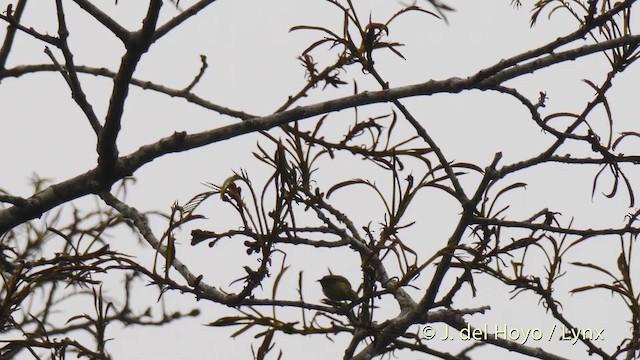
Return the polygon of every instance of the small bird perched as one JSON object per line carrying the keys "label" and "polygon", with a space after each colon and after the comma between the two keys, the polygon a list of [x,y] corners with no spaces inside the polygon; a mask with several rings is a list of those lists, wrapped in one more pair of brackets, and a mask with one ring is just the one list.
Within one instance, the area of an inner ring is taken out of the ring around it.
{"label": "small bird perched", "polygon": [[357,293],[353,290],[351,285],[349,281],[344,277],[339,275],[334,275],[325,275],[322,279],[318,280],[321,284],[323,293],[329,300],[336,301],[342,301],[349,300],[354,301],[358,299]]}

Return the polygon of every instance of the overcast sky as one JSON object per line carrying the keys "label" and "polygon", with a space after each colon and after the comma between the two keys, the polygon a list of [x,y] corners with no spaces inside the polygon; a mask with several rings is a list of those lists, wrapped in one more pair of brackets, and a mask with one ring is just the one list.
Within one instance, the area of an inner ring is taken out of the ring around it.
{"label": "overcast sky", "polygon": [[[201,53],[207,56],[209,68],[194,92],[218,104],[261,116],[274,111],[305,84],[304,71],[296,57],[321,34],[306,31],[288,32],[293,25],[321,25],[340,30],[342,15],[322,0],[295,1],[220,0],[152,47],[144,57],[134,77],[177,88],[185,87],[199,71]],[[376,57],[376,65],[392,87],[457,76],[465,77],[504,58],[543,44],[575,29],[575,21],[559,11],[550,21],[542,16],[538,26],[529,28],[530,1],[517,11],[508,0],[451,2],[457,11],[448,15],[449,25],[425,14],[409,14],[396,20],[390,28],[390,39],[407,45],[400,49],[407,61],[389,52]],[[29,196],[28,178],[34,174],[59,182],[95,167],[95,134],[73,101],[61,74],[49,73],[4,80],[0,86],[2,189],[19,196]],[[504,95],[474,91],[461,94],[414,98],[404,100],[451,160],[473,162],[485,168],[498,150],[503,152],[503,165],[540,153],[553,138],[539,131],[524,108]],[[251,155],[260,136],[249,135],[182,154],[172,154],[148,164],[137,173],[138,181],[130,191],[130,204],[142,210],[168,210],[174,201],[185,202],[192,196],[206,190],[202,182],[222,183],[234,170],[247,169],[257,180],[267,172]],[[189,296],[167,293],[168,309],[202,308],[203,316],[174,323],[166,328],[110,328],[108,349],[116,359],[221,358],[222,347],[235,350],[225,358],[249,359],[251,336],[245,334],[234,340],[228,337],[235,329],[218,329],[201,326],[230,311],[220,312],[217,304],[193,301]],[[546,207],[566,214],[565,225],[576,214],[575,224],[580,227],[621,226],[629,209],[624,193],[612,200],[602,196],[611,180],[606,177],[591,200],[591,185],[598,168],[546,166],[512,181],[526,180],[531,186],[510,196],[512,215],[524,217]],[[127,102],[119,144],[122,156],[175,131],[196,132],[237,121],[160,94],[134,88]],[[548,93],[547,111],[578,111],[593,97],[593,90],[579,80],[587,77],[597,83],[605,79],[607,62],[601,54],[588,59],[562,64],[509,83],[533,100],[541,90]],[[520,328],[549,327],[552,321],[533,297],[522,296],[510,303],[508,290],[491,281],[481,281],[479,297],[472,299],[468,289],[462,292],[469,300],[456,306],[493,306],[485,318],[473,317],[477,324],[511,324]],[[65,1],[75,63],[116,69],[124,48],[70,1]],[[441,193],[412,208],[410,217],[420,221],[406,234],[427,257],[446,240],[457,220],[459,209]],[[208,278],[225,286],[241,273],[242,250],[230,245],[190,247],[188,230],[181,233],[178,256]],[[295,299],[297,272],[305,269],[305,298],[318,303],[322,297],[316,281],[330,268],[356,282],[361,278],[351,255],[305,257],[304,250],[292,249],[293,265],[286,280],[292,285],[282,293]],[[587,299],[567,296],[564,311],[578,319],[581,312],[590,316],[579,325],[606,329],[607,340],[617,341],[616,332],[628,330],[621,302],[607,295]],[[288,358],[341,358],[347,337],[336,340],[277,335],[275,341]],[[611,97],[617,131],[632,129],[637,122],[637,91],[630,90],[640,75],[635,68],[617,79]],[[42,32],[57,33],[53,2],[29,2],[23,22]],[[8,65],[49,62],[41,43],[20,33]],[[145,10],[140,1],[120,0],[116,7],[111,0],[101,6],[130,29],[136,28]],[[337,195],[336,203],[350,206],[360,221],[382,222],[382,209],[373,207],[358,193]],[[104,117],[111,80],[84,76],[80,77],[99,118]],[[395,0],[356,1],[361,14],[382,22],[401,7]],[[365,177],[356,163],[347,161],[320,169],[321,179]],[[575,255],[584,260],[618,256],[616,239],[603,239],[612,243],[603,247],[587,246]],[[135,250],[141,261],[152,259],[154,250],[137,248],[134,238],[123,232],[113,245]],[[299,104],[308,104],[353,93],[352,85],[322,93],[318,89]],[[375,83],[353,68],[343,80],[357,80],[359,89],[377,89]],[[567,288],[586,284],[592,273],[577,271],[562,284]],[[202,227],[224,227],[231,218],[223,212],[215,212]],[[557,342],[530,344],[571,356],[572,347]],[[391,111],[391,105],[375,105],[363,113],[379,114]],[[176,9],[165,5],[162,15],[165,20],[176,14]],[[317,61],[330,61],[331,56],[320,51],[312,54]],[[605,116],[591,125],[603,130],[607,124]],[[158,291],[146,288],[142,294],[154,300]],[[155,231],[162,232],[166,224],[154,218]],[[401,359],[417,359],[423,356],[401,353]],[[95,199],[82,199],[79,204],[90,207]],[[397,308],[390,307],[384,313],[394,317]],[[16,1],[0,0],[0,9]],[[609,301],[617,306],[602,306],[602,301]],[[609,351],[616,342],[604,342]],[[468,186],[478,179],[471,177]]]}

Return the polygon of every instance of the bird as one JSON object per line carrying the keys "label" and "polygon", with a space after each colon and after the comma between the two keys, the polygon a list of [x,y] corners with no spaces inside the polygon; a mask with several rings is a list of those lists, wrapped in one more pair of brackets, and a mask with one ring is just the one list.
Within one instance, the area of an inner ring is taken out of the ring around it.
{"label": "bird", "polygon": [[330,274],[325,276],[317,281],[321,284],[323,293],[329,300],[336,301],[345,301],[349,300],[354,301],[358,299],[357,293],[353,290],[351,284],[344,276]]}

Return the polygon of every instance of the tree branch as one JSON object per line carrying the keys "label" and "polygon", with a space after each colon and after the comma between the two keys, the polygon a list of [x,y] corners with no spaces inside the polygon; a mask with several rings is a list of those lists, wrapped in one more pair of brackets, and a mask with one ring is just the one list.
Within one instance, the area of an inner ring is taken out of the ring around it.
{"label": "tree branch", "polygon": [[131,33],[126,29],[105,13],[94,5],[88,0],[73,0],[77,5],[92,16],[99,22],[109,30],[117,37],[126,45],[130,40]]}
{"label": "tree branch", "polygon": [[178,26],[205,8],[217,0],[201,0],[189,8],[185,10],[175,17],[157,29],[154,35],[154,41],[159,39]]}
{"label": "tree branch", "polygon": [[142,27],[139,31],[132,33],[126,44],[127,51],[122,58],[120,67],[115,78],[108,109],[103,128],[99,135],[97,148],[98,156],[98,168],[101,181],[108,182],[112,180],[113,172],[119,153],[116,142],[121,126],[121,122],[124,109],[124,105],[128,95],[130,81],[142,55],[147,51],[153,42],[153,36],[162,4],[162,0],[151,0],[147,13],[143,21]]}
{"label": "tree branch", "polygon": [[[71,90],[73,99],[74,99],[87,118],[96,135],[99,135],[102,127],[93,109],[92,105],[88,102],[76,72],[72,54],[67,41],[69,34],[66,23],[65,16],[61,0],[56,0],[58,24],[59,28],[58,31],[60,42],[60,48],[65,58],[66,70],[66,74],[65,78]],[[50,56],[54,56],[49,52]]]}
{"label": "tree branch", "polygon": [[[452,78],[440,81],[432,80],[422,83],[394,88],[387,90],[371,92],[366,91],[358,94],[293,109],[264,117],[248,119],[241,122],[194,134],[176,133],[155,143],[143,146],[136,152],[116,160],[106,186],[132,173],[145,164],[166,154],[180,152],[204,146],[260,130],[267,130],[293,121],[306,119],[319,115],[368,104],[388,102],[394,99],[416,96],[425,96],[440,93],[456,93],[466,90],[482,87],[488,82],[498,82],[490,76],[479,84],[474,82],[474,77],[464,79]],[[95,169],[57,185],[65,196],[43,196],[46,190],[31,197],[32,205],[28,211],[12,208],[0,211],[0,235],[21,223],[37,217],[56,206],[92,192],[92,190],[101,189],[95,182],[98,178]],[[572,60],[580,56],[627,44],[640,44],[640,35],[624,37],[592,45],[587,45],[540,59],[548,62],[551,57],[556,61]],[[510,72],[508,77],[501,73],[495,75],[504,81],[525,72],[520,65],[513,68],[520,70]],[[503,171],[512,171],[518,164],[503,167],[496,176],[500,177]],[[115,82],[122,81],[116,76]],[[571,56],[561,55],[569,52]]]}
{"label": "tree branch", "polygon": [[[9,23],[5,37],[4,41],[0,50],[0,74],[2,74],[6,67],[6,63],[8,56],[11,51],[17,28]],[[26,0],[19,0],[16,6],[15,11],[11,14],[7,13],[7,17],[11,17],[12,21],[19,24],[21,18],[26,4]]]}
{"label": "tree branch", "polygon": [[[135,226],[143,237],[153,249],[156,249],[161,256],[166,257],[167,251],[166,246],[162,245],[152,232],[145,217],[139,213],[136,209],[127,205],[108,192],[104,191],[99,193],[104,202],[118,211],[126,218],[132,220]],[[178,259],[173,257],[172,265],[187,282],[189,286],[196,289],[204,294],[209,298],[217,302],[227,304],[234,302],[236,296],[224,294],[214,287],[202,282],[200,277],[191,273],[187,266]]]}

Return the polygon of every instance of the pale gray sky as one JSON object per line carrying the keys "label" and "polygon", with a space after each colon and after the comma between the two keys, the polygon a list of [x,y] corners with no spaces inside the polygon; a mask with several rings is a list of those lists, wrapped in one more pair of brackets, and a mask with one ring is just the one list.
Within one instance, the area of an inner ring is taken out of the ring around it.
{"label": "pale gray sky", "polygon": [[[301,24],[330,26],[339,32],[342,18],[326,1],[265,0],[221,0],[152,47],[137,70],[135,77],[178,88],[186,86],[200,69],[200,54],[207,55],[209,68],[194,92],[214,103],[258,115],[269,114],[304,85],[304,72],[296,57],[321,34],[307,31],[289,32],[290,27]],[[375,62],[392,87],[451,77],[465,77],[493,63],[549,41],[576,28],[573,20],[560,11],[549,20],[542,16],[537,27],[529,28],[530,0],[518,11],[510,7],[509,0],[449,2],[457,11],[449,15],[449,25],[427,15],[415,13],[399,18],[390,28],[390,39],[407,45],[400,49],[407,61],[381,51]],[[95,134],[75,104],[60,73],[50,73],[3,80],[0,87],[2,188],[15,195],[29,196],[28,178],[33,174],[59,182],[96,166]],[[471,162],[487,167],[496,151],[503,151],[503,165],[541,152],[553,138],[538,131],[525,108],[504,95],[474,91],[460,94],[413,98],[404,100],[451,160]],[[201,182],[221,183],[234,170],[246,169],[260,183],[267,172],[251,155],[260,136],[249,135],[182,154],[172,154],[148,164],[137,173],[138,183],[130,189],[130,204],[142,210],[167,210],[175,200],[185,203],[190,197],[206,189]],[[232,312],[212,303],[192,301],[191,297],[169,292],[166,296],[168,309],[202,308],[203,316],[179,321],[164,328],[109,328],[109,350],[116,359],[251,358],[249,332],[233,340],[228,337],[235,330],[200,326]],[[611,179],[605,177],[591,200],[591,186],[597,167],[565,167],[548,165],[509,180],[529,182],[527,191],[516,191],[507,198],[515,218],[529,216],[545,206],[563,213],[565,225],[573,214],[579,227],[622,226],[629,201],[622,192],[612,200],[603,196]],[[119,145],[123,155],[176,131],[196,132],[236,121],[167,96],[134,88],[127,103]],[[603,55],[596,55],[588,59],[562,64],[509,83],[534,100],[540,90],[548,92],[547,113],[560,110],[578,112],[593,95],[593,90],[579,80],[587,77],[597,83],[604,79],[607,63]],[[492,281],[480,280],[476,299],[466,289],[458,307],[493,306],[485,317],[474,316],[471,321],[475,326],[501,324],[526,329],[540,326],[545,332],[556,322],[537,304],[537,298],[523,295],[510,302],[508,289]],[[409,216],[419,222],[403,236],[426,258],[444,243],[456,221],[459,210],[449,198],[434,191],[413,207]],[[65,1],[75,63],[116,69],[123,47],[70,1]],[[320,302],[322,295],[316,281],[330,268],[358,282],[360,277],[354,255],[312,252],[307,249],[288,249],[291,267],[285,279],[292,285],[281,294],[294,299],[298,271],[305,270],[305,300]],[[242,247],[232,244],[189,246],[189,231],[183,231],[177,255],[212,283],[226,285],[242,274],[241,262],[248,262]],[[620,300],[603,293],[594,297],[566,296],[565,313],[582,326],[607,329],[603,347],[610,351],[621,333],[627,332],[626,314]],[[335,341],[277,334],[275,341],[288,358],[341,358],[347,337],[337,337]],[[637,68],[617,78],[611,99],[618,131],[633,129],[637,121]],[[332,200],[350,207],[361,224],[381,222],[383,213],[365,190],[361,193],[338,192]],[[30,2],[23,21],[42,32],[56,33],[54,2]],[[20,33],[8,63],[48,63],[43,44]],[[116,7],[110,0],[101,5],[130,29],[136,28],[145,9],[142,1],[120,0]],[[110,79],[80,76],[99,118],[103,117],[108,101]],[[606,244],[586,246],[565,262],[611,257],[614,265],[618,247],[616,238],[602,239]],[[401,7],[398,1],[355,1],[362,15],[382,22]],[[366,176],[353,160],[320,168],[321,180]],[[112,246],[135,251],[140,261],[152,261],[153,249],[137,246],[133,237],[121,233]],[[586,358],[583,346],[574,349],[564,342],[527,342],[572,358]],[[558,291],[592,283],[593,272],[572,269]],[[201,227],[221,228],[236,220],[213,205]],[[308,104],[353,93],[351,85],[337,90],[315,91],[300,104]],[[342,77],[349,82],[356,77],[360,90],[378,88],[356,68]],[[390,112],[391,105],[377,105],[361,111],[372,115]],[[156,289],[141,289],[146,305],[155,302]],[[352,120],[352,112],[333,116],[336,126]],[[177,10],[165,5],[163,20],[175,15]],[[167,224],[154,218],[154,230],[161,233]],[[312,56],[320,62],[332,59],[318,50]],[[416,354],[398,353],[400,359],[426,358]],[[506,354],[488,348],[477,350],[478,354]],[[607,120],[604,116],[591,124],[604,129]],[[465,184],[471,187],[479,179],[471,175]],[[382,309],[390,317],[396,315],[397,308]],[[82,199],[78,203],[89,207],[94,200]],[[1,10],[14,1],[0,0]],[[469,344],[456,341],[451,349]],[[509,353],[509,359],[525,358]]]}

